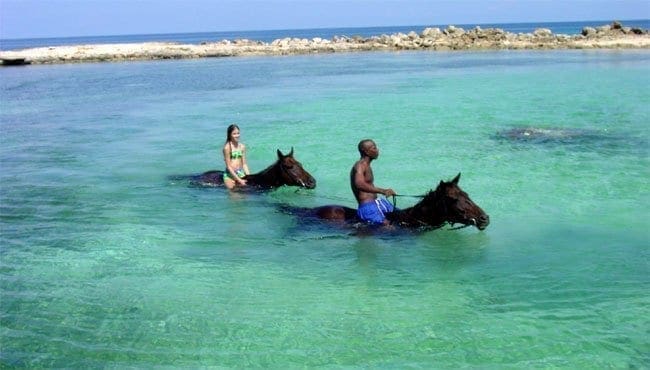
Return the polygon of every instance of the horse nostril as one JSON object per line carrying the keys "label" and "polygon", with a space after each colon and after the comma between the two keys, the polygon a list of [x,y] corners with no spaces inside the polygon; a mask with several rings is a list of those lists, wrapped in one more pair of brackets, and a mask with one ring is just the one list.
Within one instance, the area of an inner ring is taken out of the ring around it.
{"label": "horse nostril", "polygon": [[485,214],[483,216],[482,214],[479,218],[481,222],[481,223],[488,224],[489,224],[489,216]]}

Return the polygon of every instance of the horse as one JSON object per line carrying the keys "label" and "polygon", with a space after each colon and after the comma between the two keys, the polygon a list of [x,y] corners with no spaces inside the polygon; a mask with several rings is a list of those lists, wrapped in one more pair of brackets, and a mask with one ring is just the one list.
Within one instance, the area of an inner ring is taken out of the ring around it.
{"label": "horse", "polygon": [[[260,190],[271,190],[285,185],[290,186],[296,186],[313,190],[316,186],[316,180],[310,173],[305,170],[300,162],[295,159],[293,155],[294,151],[293,146],[290,152],[285,155],[278,148],[277,153],[277,161],[262,171],[254,174],[249,174],[244,177],[247,183],[246,188]],[[214,170],[210,170],[198,175],[182,176],[175,176],[169,177],[173,180],[189,179],[190,185],[200,187],[214,187],[223,186],[223,179],[224,171]]]}
{"label": "horse", "polygon": [[[425,231],[441,228],[446,224],[454,225],[458,223],[464,225],[456,228],[473,226],[482,231],[490,224],[489,216],[478,206],[470,198],[458,185],[461,174],[460,173],[450,182],[440,181],[436,189],[426,193],[418,203],[411,207],[387,213],[386,217],[391,224],[403,228]],[[299,216],[325,220],[347,225],[359,225],[363,222],[358,218],[356,209],[339,205],[326,205],[314,208],[296,208],[284,210]]]}

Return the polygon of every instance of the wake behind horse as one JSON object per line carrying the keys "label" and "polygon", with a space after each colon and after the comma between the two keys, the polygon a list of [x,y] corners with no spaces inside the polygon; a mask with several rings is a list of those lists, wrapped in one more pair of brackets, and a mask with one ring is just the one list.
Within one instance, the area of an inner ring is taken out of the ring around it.
{"label": "wake behind horse", "polygon": [[[290,152],[285,155],[278,148],[277,153],[277,161],[262,171],[257,173],[248,175],[243,178],[247,181],[247,188],[262,190],[269,190],[283,186],[296,186],[311,189],[316,188],[316,181],[312,175],[304,169],[301,163],[294,158],[293,153],[293,146]],[[169,177],[173,180],[189,179],[190,185],[201,187],[218,187],[224,185],[223,180],[224,171],[215,170],[211,170],[198,175],[182,176],[175,176]]]}
{"label": "wake behind horse", "polygon": [[[484,230],[489,224],[489,216],[477,205],[471,199],[458,185],[460,177],[460,172],[454,179],[448,182],[441,181],[435,190],[430,190],[416,205],[401,210],[397,209],[393,212],[386,214],[387,219],[394,225],[405,228],[423,230],[437,229],[447,224],[453,225],[458,223],[467,226],[474,226],[480,230]],[[301,217],[314,218],[351,225],[361,222],[357,216],[356,210],[352,208],[338,205],[328,205],[315,208],[300,208],[286,209],[291,213]]]}

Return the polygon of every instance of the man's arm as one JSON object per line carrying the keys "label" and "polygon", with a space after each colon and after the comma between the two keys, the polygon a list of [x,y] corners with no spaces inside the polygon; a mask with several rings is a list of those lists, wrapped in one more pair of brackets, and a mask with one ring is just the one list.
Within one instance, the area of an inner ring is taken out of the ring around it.
{"label": "man's arm", "polygon": [[388,189],[380,188],[375,186],[371,183],[366,180],[366,172],[368,171],[368,167],[362,164],[357,164],[354,168],[354,184],[356,188],[360,191],[368,193],[373,193],[382,194],[386,196],[396,195],[393,189],[387,188]]}

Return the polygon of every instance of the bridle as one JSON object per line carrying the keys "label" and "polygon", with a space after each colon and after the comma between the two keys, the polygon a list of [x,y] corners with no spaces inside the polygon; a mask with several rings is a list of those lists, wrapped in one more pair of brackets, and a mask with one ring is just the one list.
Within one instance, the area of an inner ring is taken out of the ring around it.
{"label": "bridle", "polygon": [[279,164],[280,170],[283,176],[292,180],[299,184],[299,185],[304,188],[308,188],[307,187],[303,180],[299,178],[294,178],[288,169],[286,169],[284,164],[281,159]]}

